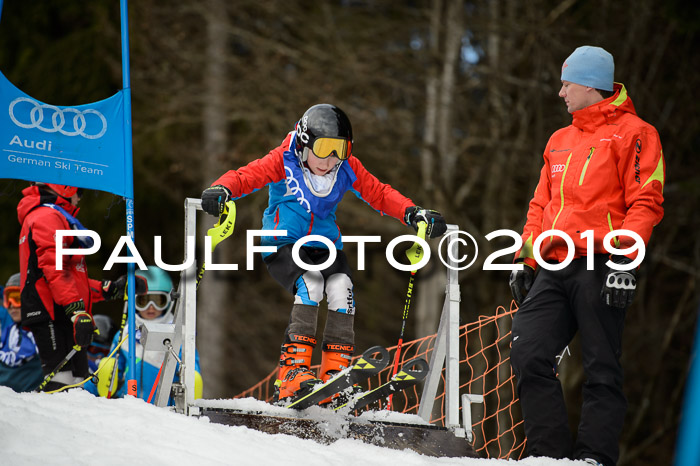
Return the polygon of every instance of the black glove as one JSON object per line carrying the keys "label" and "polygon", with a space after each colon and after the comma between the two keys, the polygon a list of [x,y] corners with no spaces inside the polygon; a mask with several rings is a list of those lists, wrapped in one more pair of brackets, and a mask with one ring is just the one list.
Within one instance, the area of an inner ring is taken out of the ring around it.
{"label": "black glove", "polygon": [[[601,297],[606,304],[618,308],[625,308],[631,304],[635,294],[636,288],[636,269],[624,271],[620,271],[609,268],[605,278],[603,286],[601,290]],[[629,264],[633,261],[624,256],[613,256],[610,260],[619,265]]]}
{"label": "black glove", "polygon": [[64,308],[67,316],[71,319],[73,326],[74,342],[81,347],[87,347],[92,342],[94,333],[96,330],[92,317],[86,312],[83,300],[81,300],[69,304]]}
{"label": "black glove", "polygon": [[[114,281],[106,280],[102,281],[102,289],[104,298],[110,300],[125,299],[125,295],[127,284],[127,275],[123,275]],[[135,294],[144,294],[148,292],[147,280],[139,276],[135,276]]]}
{"label": "black glove", "polygon": [[412,206],[407,208],[406,209],[404,219],[405,223],[412,226],[417,231],[419,222],[424,221],[427,223],[426,233],[429,238],[435,238],[444,234],[447,228],[445,220],[439,212],[432,210],[424,209],[418,206]]}
{"label": "black glove", "polygon": [[229,189],[221,185],[217,185],[208,188],[203,191],[201,196],[202,204],[202,209],[209,214],[218,217],[223,210],[225,203],[231,198],[231,193]]}
{"label": "black glove", "polygon": [[531,288],[534,280],[534,269],[523,263],[523,270],[513,270],[510,275],[509,283],[512,295],[517,305],[520,306],[520,305]]}

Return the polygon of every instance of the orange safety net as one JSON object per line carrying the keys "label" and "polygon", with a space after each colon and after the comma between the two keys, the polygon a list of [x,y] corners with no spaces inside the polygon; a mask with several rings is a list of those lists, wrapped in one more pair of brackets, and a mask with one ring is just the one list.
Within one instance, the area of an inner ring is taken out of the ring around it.
{"label": "orange safety net", "polygon": [[[510,366],[510,332],[513,315],[517,309],[513,301],[509,311],[500,305],[493,316],[480,316],[478,320],[459,327],[460,345],[459,377],[461,382],[459,394],[483,395],[484,404],[472,404],[472,427],[474,434],[474,450],[484,458],[520,459],[524,454],[525,438],[522,427],[522,420],[516,396],[516,382]],[[423,338],[407,342],[402,345],[401,363],[420,356],[430,362],[437,333]],[[393,395],[392,410],[408,414],[417,414],[421,396],[419,385]],[[236,398],[252,397],[268,402],[272,401],[277,368],[259,383],[237,395]],[[436,396],[430,423],[444,426],[445,418],[445,372],[443,367],[442,380]],[[392,363],[380,373],[360,385],[371,390],[391,377],[396,346],[389,348]],[[386,402],[376,402],[372,409],[386,409]]]}

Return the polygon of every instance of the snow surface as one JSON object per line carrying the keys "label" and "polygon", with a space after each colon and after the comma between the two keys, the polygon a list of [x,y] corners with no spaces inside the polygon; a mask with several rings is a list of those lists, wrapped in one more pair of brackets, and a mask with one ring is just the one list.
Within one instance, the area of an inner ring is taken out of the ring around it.
{"label": "snow surface", "polygon": [[[314,466],[394,465],[409,466],[437,465],[446,466],[585,466],[584,462],[543,458],[530,458],[519,461],[463,458],[432,458],[410,451],[399,451],[366,444],[358,440],[341,439],[329,446],[287,435],[272,435],[241,427],[233,427],[212,423],[206,418],[187,417],[131,397],[110,400],[95,397],[79,389],[51,395],[40,393],[16,393],[7,387],[0,387],[0,464],[13,466],[46,464],[59,465],[124,465],[133,464],[174,466],[181,465],[251,465],[260,466],[280,464]],[[251,399],[239,400],[208,400],[203,402],[206,406],[233,407],[246,410],[277,409],[288,415],[289,411]],[[420,422],[418,417],[385,412],[366,416],[399,422]]]}

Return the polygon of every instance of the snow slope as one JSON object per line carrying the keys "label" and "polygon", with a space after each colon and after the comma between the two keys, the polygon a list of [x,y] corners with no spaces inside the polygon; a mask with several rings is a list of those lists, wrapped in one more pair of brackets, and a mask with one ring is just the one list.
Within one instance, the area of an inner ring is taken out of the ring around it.
{"label": "snow slope", "polygon": [[[584,462],[541,458],[531,458],[519,461],[455,458],[432,458],[409,451],[398,451],[365,444],[357,440],[340,440],[328,446],[286,435],[271,435],[241,427],[232,427],[211,423],[208,419],[189,417],[147,404],[139,399],[131,398],[110,400],[94,397],[81,389],[52,395],[29,393],[19,394],[6,387],[0,387],[0,465],[127,465],[131,464],[152,465],[286,465],[325,466],[378,465],[424,466],[428,465],[457,466],[584,466]],[[251,407],[261,402],[250,400]],[[220,404],[232,403],[221,400]]]}

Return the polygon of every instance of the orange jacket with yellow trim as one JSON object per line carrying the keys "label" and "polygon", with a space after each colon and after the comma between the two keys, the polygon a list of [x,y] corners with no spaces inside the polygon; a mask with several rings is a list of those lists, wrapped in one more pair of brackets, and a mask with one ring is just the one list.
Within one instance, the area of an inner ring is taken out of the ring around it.
{"label": "orange jacket with yellow trim", "polygon": [[[646,247],[653,229],[663,218],[663,189],[665,178],[665,163],[658,133],[655,128],[638,117],[623,84],[615,83],[615,94],[609,98],[573,113],[573,124],[555,132],[548,142],[544,152],[544,163],[536,190],[530,204],[523,235],[523,247],[515,256],[515,262],[522,261],[535,268],[536,264],[533,253],[533,243],[542,232],[553,229],[567,233],[575,244],[574,258],[587,256],[587,239],[580,236],[587,230],[593,230],[593,253],[607,253],[602,240],[609,231],[620,229],[632,230],[641,236]],[[550,262],[564,262],[569,248],[561,237],[551,235],[542,241],[540,252],[543,260]],[[631,237],[619,236],[612,245],[621,249],[635,244]],[[626,255],[634,260],[637,251]]]}

